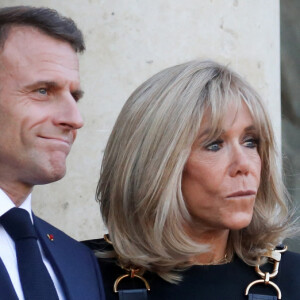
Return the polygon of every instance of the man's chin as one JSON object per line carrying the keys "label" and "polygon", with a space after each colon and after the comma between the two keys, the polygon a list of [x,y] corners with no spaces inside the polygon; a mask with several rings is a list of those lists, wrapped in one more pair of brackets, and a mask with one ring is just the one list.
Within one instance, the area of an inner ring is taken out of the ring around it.
{"label": "man's chin", "polygon": [[51,183],[57,181],[61,179],[65,176],[66,172],[66,168],[65,163],[64,165],[56,166],[46,169],[45,168],[41,169],[38,176],[36,176],[36,179],[34,185],[41,185]]}
{"label": "man's chin", "polygon": [[49,180],[49,184],[51,182],[53,182],[57,181],[61,179],[65,176],[66,172],[66,170],[63,171],[65,172],[60,172],[52,174],[52,176],[50,176]]}

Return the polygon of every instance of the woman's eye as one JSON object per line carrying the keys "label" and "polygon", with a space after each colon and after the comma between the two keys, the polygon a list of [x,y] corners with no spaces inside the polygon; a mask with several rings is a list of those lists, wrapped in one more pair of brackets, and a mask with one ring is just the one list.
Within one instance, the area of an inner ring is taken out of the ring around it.
{"label": "woman's eye", "polygon": [[211,143],[205,147],[207,150],[215,152],[221,149],[222,147],[222,145],[223,141],[215,141]]}
{"label": "woman's eye", "polygon": [[250,139],[246,139],[244,143],[245,146],[249,148],[257,148],[259,142],[258,139],[252,138],[248,138]]}

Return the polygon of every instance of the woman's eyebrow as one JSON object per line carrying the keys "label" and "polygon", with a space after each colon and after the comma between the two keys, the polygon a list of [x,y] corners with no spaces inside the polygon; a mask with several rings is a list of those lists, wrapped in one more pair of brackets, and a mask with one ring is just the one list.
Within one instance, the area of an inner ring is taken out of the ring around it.
{"label": "woman's eyebrow", "polygon": [[[207,136],[210,136],[212,138],[216,138],[216,136],[212,135],[212,129],[210,128],[208,128],[204,130],[197,136],[196,140],[199,141],[201,141],[207,138]],[[217,131],[218,133],[218,137],[223,135],[226,132],[223,129],[219,131]]]}
{"label": "woman's eyebrow", "polygon": [[201,139],[202,138],[210,133],[210,131],[208,128],[206,129],[199,134],[197,138],[197,139]]}
{"label": "woman's eyebrow", "polygon": [[257,130],[256,126],[252,125],[249,126],[244,129],[244,132],[255,131]]}
{"label": "woman's eyebrow", "polygon": [[[209,128],[204,129],[201,133],[197,136],[197,140],[201,140],[204,137],[210,134],[211,133],[211,129]],[[251,125],[249,126],[248,126],[242,131],[246,132],[257,131],[257,127],[255,125]],[[221,129],[220,136],[225,133],[225,132],[226,131],[222,130]]]}

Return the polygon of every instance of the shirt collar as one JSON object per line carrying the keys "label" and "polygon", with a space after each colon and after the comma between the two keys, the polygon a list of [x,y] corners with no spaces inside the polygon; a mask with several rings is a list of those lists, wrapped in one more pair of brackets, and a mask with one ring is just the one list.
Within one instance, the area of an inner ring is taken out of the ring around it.
{"label": "shirt collar", "polygon": [[[1,189],[0,190],[0,216],[1,216],[5,213],[12,208],[16,207],[15,205],[5,192]],[[29,194],[29,195],[25,200],[19,207],[20,208],[25,209],[30,215],[32,221],[31,201],[31,194]]]}

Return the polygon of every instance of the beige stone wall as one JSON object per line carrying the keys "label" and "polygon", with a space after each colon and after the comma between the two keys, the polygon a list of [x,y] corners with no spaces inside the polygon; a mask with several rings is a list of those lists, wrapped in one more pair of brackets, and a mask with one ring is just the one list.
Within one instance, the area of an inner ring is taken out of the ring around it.
{"label": "beige stone wall", "polygon": [[75,20],[86,36],[87,51],[81,58],[81,75],[85,96],[79,105],[85,120],[85,126],[80,131],[68,161],[68,174],[63,180],[46,186],[36,187],[33,196],[33,208],[37,214],[77,239],[99,238],[105,230],[100,220],[99,209],[94,197],[103,150],[114,122],[123,104],[134,89],[151,75],[166,67],[197,58],[210,58],[229,65],[242,74],[253,84],[267,102],[274,124],[278,140],[280,139],[280,88],[279,37],[279,0],[141,0],[39,0],[33,1],[1,0],[0,6],[10,6],[23,4],[52,7]]}

